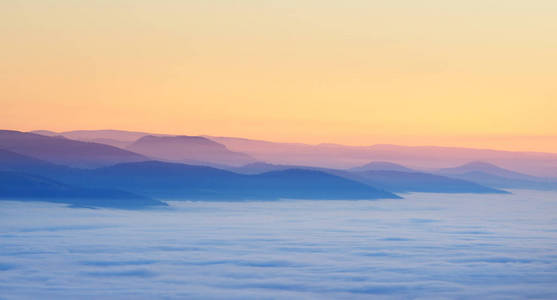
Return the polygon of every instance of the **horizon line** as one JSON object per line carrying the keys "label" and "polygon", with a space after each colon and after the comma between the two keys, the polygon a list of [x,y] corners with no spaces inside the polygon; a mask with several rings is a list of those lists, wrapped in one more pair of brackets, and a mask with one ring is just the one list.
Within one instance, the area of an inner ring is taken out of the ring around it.
{"label": "horizon line", "polygon": [[[262,139],[238,136],[232,136],[205,134],[192,134],[157,133],[138,130],[132,130],[110,129],[104,129],[80,129],[57,131],[47,129],[21,130],[20,132],[34,133],[40,131],[46,131],[61,134],[75,132],[83,132],[106,131],[118,132],[137,133],[150,135],[167,136],[194,136],[210,138],[228,138],[270,143],[298,145],[311,146],[315,147],[328,145],[335,146],[362,148],[378,146],[390,146],[416,148],[439,148],[462,149],[485,151],[509,152],[516,153],[528,153],[551,154],[557,154],[557,152],[548,151],[524,150],[514,150],[498,148],[490,148],[479,146],[475,147],[442,145],[438,144],[423,144],[417,145],[390,143],[360,144],[359,145],[342,143],[328,142],[313,143],[303,142],[281,141],[269,139]],[[483,136],[473,135],[457,135],[451,137],[478,138],[488,139],[489,137],[510,138],[555,138],[557,141],[557,135],[505,135],[487,135]],[[394,137],[408,136],[409,137],[436,137],[440,138],[452,136],[432,135],[391,135]],[[386,137],[389,135],[376,135]],[[5,129],[9,130],[20,131],[12,129]]]}

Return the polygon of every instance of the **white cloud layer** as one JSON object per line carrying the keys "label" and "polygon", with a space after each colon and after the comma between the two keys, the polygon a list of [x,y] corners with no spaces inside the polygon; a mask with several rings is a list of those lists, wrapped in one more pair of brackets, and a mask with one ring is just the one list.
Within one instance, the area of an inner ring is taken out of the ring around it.
{"label": "white cloud layer", "polygon": [[69,208],[62,205],[43,203],[0,202],[0,299],[58,299],[62,298],[97,299],[297,299],[468,298],[513,299],[524,298],[557,298],[557,193],[516,191],[513,195],[456,195],[412,194],[401,200],[367,201],[299,201],[224,203],[196,202],[173,202],[170,208],[144,211]]}

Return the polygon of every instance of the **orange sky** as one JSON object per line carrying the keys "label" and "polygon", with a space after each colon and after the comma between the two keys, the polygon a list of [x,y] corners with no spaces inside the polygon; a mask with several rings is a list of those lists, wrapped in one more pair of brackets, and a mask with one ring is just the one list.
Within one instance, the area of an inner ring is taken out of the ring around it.
{"label": "orange sky", "polygon": [[557,152],[557,0],[479,0],[457,1],[436,0],[348,1],[307,0],[181,1],[110,0],[88,1],[52,0],[20,1],[0,1],[0,105],[0,128],[23,130],[119,129],[188,134],[239,136],[279,141],[330,142],[361,145],[378,143],[427,144]]}

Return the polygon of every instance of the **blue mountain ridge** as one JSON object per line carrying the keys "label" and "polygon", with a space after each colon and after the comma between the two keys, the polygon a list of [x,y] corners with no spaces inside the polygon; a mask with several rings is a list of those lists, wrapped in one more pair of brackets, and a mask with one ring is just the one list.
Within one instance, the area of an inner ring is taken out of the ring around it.
{"label": "blue mountain ridge", "polygon": [[54,180],[39,176],[18,172],[4,171],[0,171],[0,199],[7,200],[32,201],[44,201],[69,204],[73,206],[90,207],[138,208],[156,206],[165,206],[167,205],[163,202],[125,191],[115,189],[93,188],[85,188],[68,185]]}
{"label": "blue mountain ridge", "polygon": [[[53,164],[5,150],[0,150],[0,170],[12,171],[4,174],[5,182],[9,182],[9,175],[16,177],[25,172],[38,178],[29,178],[28,184],[32,185],[34,180],[51,180],[53,185],[66,185],[75,189],[81,188],[81,193],[74,192],[66,198],[75,195],[86,195],[85,190],[98,198],[114,199],[124,191],[137,195],[161,199],[212,200],[271,200],[283,198],[302,199],[360,199],[401,198],[394,194],[374,188],[364,184],[322,172],[306,170],[288,170],[257,175],[245,175],[210,167],[152,161],[133,163],[126,163],[95,169],[79,169]],[[38,199],[48,199],[62,194],[49,187],[43,191],[32,188]],[[26,199],[31,198],[33,194],[0,192],[0,197],[13,199],[21,196]],[[133,202],[133,197],[123,197]],[[104,192],[95,194],[97,190]]]}

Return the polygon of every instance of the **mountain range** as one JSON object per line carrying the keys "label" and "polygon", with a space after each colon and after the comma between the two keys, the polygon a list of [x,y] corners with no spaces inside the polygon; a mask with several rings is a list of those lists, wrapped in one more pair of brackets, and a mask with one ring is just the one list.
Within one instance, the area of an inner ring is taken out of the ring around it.
{"label": "mountain range", "polygon": [[349,178],[383,189],[398,193],[413,192],[438,193],[508,193],[508,192],[488,186],[478,182],[456,178],[431,174],[420,172],[408,172],[384,170],[359,171]]}
{"label": "mountain range", "polygon": [[[449,168],[434,168],[433,163],[426,168],[410,167],[387,160],[374,160],[355,165],[358,161],[377,156],[401,159],[410,155],[407,150],[414,147],[388,146],[355,147],[330,144],[316,145],[276,143],[233,138],[153,134],[112,130],[62,132],[38,131],[34,133],[0,130],[0,168],[3,189],[0,193],[2,199],[49,200],[83,206],[138,207],[164,205],[160,200],[239,201],[250,200],[299,199],[395,199],[400,197],[393,193],[419,192],[442,193],[506,193],[505,188],[557,189],[556,180],[509,170],[487,162],[476,161]],[[454,151],[461,153],[461,159],[482,150],[440,148],[437,153],[441,160]],[[293,164],[280,163],[257,160],[262,156],[280,157],[280,161],[295,161],[308,157],[307,163]],[[423,149],[418,149],[413,159],[429,159]],[[351,161],[347,168],[334,168],[329,166]],[[331,158],[332,163],[315,164],[324,158]],[[496,151],[490,155],[500,157],[507,154]],[[247,154],[237,150],[247,146]]]}
{"label": "mountain range", "polygon": [[266,164],[260,162],[237,168],[229,168],[237,173],[254,174],[296,168],[311,170],[316,170],[363,183],[372,186],[393,192],[401,193],[412,192],[445,193],[506,193],[505,191],[489,187],[476,182],[440,175],[430,174],[413,170],[404,166],[387,162],[375,162],[369,163],[363,166],[344,170],[303,166],[280,165]]}
{"label": "mountain range", "polygon": [[[232,137],[202,136],[226,147],[229,151],[246,155],[253,159],[253,162],[262,162],[279,165],[298,165],[339,169],[359,167],[370,162],[390,162],[403,165],[415,170],[431,173],[448,166],[460,165],[475,161],[482,161],[492,163],[504,168],[539,177],[552,177],[557,178],[557,153],[503,151],[497,150],[431,146],[411,146],[389,145],[352,146],[333,144],[321,144],[315,145],[300,143],[283,143]],[[83,130],[62,132],[42,131],[35,131],[35,133],[50,135],[57,135],[72,139],[117,145],[123,149],[142,137],[149,135],[158,136],[173,136],[173,135],[142,132],[111,130]],[[203,161],[208,164],[218,165],[222,162]],[[237,166],[247,163],[238,161],[231,164]]]}
{"label": "mountain range", "polygon": [[86,188],[74,186],[62,183],[58,181],[35,175],[18,172],[0,171],[0,199],[5,200],[34,201],[44,201],[70,204],[74,206],[89,207],[97,207],[102,206],[106,207],[129,208],[160,206],[166,206],[165,203],[151,198],[120,190],[108,188]]}
{"label": "mountain range", "polygon": [[482,149],[430,146],[408,146],[390,145],[352,146],[332,144],[324,144],[312,145],[300,143],[280,143],[240,138],[224,137],[208,137],[213,140],[223,144],[231,150],[245,153],[259,161],[263,161],[274,164],[293,165],[305,165],[341,169],[358,167],[371,162],[378,161],[391,162],[408,166],[413,169],[430,172],[447,166],[464,164],[473,161],[485,161],[516,171],[541,177],[557,177],[557,153],[527,152],[519,152]]}
{"label": "mountain range", "polygon": [[110,165],[123,162],[134,162],[147,160],[148,158],[139,154],[119,148],[103,144],[73,140],[59,136],[50,137],[37,134],[6,130],[0,130],[0,149],[7,150],[49,162],[78,167],[90,168]]}
{"label": "mountain range", "polygon": [[400,198],[394,194],[357,182],[322,172],[302,169],[290,169],[282,171],[276,171],[253,175],[245,175],[210,167],[151,161],[138,163],[127,163],[89,171],[78,179],[84,182],[78,182],[76,177],[66,179],[67,181],[82,184],[86,183],[91,186],[104,187],[111,186],[163,199],[236,200],[277,199],[281,198],[300,199],[363,199]]}
{"label": "mountain range", "polygon": [[471,162],[460,166],[440,169],[437,174],[483,184],[493,187],[502,188],[526,189],[543,190],[557,190],[557,181],[556,179],[533,176],[501,168],[493,164],[482,162]]}
{"label": "mountain range", "polygon": [[378,161],[374,161],[358,167],[350,168],[349,170],[354,172],[373,171],[387,171],[408,172],[417,172],[414,170],[409,168],[402,165],[389,162]]}
{"label": "mountain range", "polygon": [[220,165],[234,165],[239,166],[256,161],[248,155],[242,153],[230,151],[223,145],[203,137],[197,136],[158,136],[148,135],[140,138],[126,147],[126,149],[143,155],[157,159],[178,162],[201,164],[206,163]]}
{"label": "mountain range", "polygon": [[[123,161],[109,166],[93,168],[76,168],[73,161],[69,162],[48,156],[49,161],[12,151],[23,149],[40,149],[45,141],[52,151],[58,147],[62,150],[67,144],[80,146],[64,150],[73,158],[99,149],[99,144],[68,140],[67,138],[40,136],[36,139],[35,134],[9,131],[12,150],[0,150],[0,169],[3,173],[3,189],[0,193],[1,199],[36,199],[67,203],[74,198],[77,205],[83,205],[83,199],[95,199],[98,206],[122,206],[122,201],[127,202],[129,207],[150,205],[163,202],[151,202],[146,199],[233,200],[266,200],[290,198],[295,199],[361,199],[400,198],[396,195],[361,183],[318,171],[292,169],[283,171],[254,175],[245,175],[211,167],[190,165],[157,161],[125,162],[127,156],[123,156]],[[111,146],[101,145],[100,149],[109,149],[113,150]],[[14,182],[19,183],[12,189],[6,188]],[[17,144],[18,136],[26,147]],[[134,157],[139,155],[129,151]],[[66,164],[55,164],[61,161]]]}

